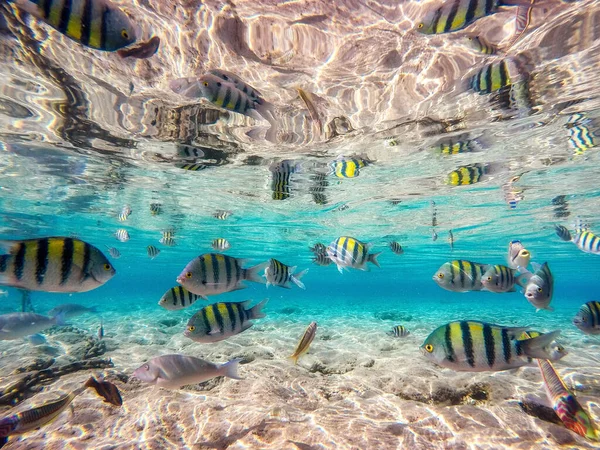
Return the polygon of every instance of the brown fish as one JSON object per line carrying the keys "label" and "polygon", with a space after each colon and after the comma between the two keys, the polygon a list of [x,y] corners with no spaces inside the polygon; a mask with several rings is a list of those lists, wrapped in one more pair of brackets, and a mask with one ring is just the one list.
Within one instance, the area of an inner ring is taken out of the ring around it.
{"label": "brown fish", "polygon": [[305,331],[294,352],[289,358],[293,360],[296,365],[298,360],[298,358],[307,352],[316,334],[317,326],[317,322],[311,322]]}
{"label": "brown fish", "polygon": [[130,57],[140,59],[145,59],[150,57],[154,55],[157,51],[159,47],[160,43],[160,39],[158,36],[154,36],[147,41],[139,43],[140,44],[127,48],[116,51],[121,58],[126,58]]}
{"label": "brown fish", "polygon": [[94,377],[90,377],[90,379],[85,383],[85,387],[93,388],[99,396],[103,397],[105,402],[112,404],[116,406],[121,406],[123,402],[120,393],[118,389],[114,384],[107,381],[102,380],[98,381]]}

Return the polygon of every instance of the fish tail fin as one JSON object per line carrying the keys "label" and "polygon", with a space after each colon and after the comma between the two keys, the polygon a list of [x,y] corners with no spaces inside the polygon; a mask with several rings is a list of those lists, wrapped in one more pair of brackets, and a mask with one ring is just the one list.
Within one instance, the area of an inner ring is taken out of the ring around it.
{"label": "fish tail fin", "polygon": [[267,298],[266,298],[256,305],[250,309],[250,314],[252,319],[264,318],[265,314],[262,312],[262,308],[268,303],[269,299]]}
{"label": "fish tail fin", "polygon": [[291,276],[291,280],[299,287],[302,289],[306,289],[305,284],[299,280],[307,273],[309,269],[306,269],[296,274]]}
{"label": "fish tail fin", "polygon": [[223,376],[238,380],[244,379],[239,376],[238,371],[239,363],[243,360],[240,358],[234,359],[228,362],[223,364],[220,367],[222,377]]}
{"label": "fish tail fin", "polygon": [[552,360],[552,355],[548,353],[548,345],[560,335],[561,330],[555,330],[555,331],[532,338],[517,341],[523,351],[524,355],[533,358],[549,360]]}
{"label": "fish tail fin", "polygon": [[245,270],[244,277],[245,280],[251,281],[263,284],[266,284],[266,280],[260,274],[261,270],[262,272],[268,264],[268,261],[260,264],[256,265]]}
{"label": "fish tail fin", "polygon": [[368,255],[368,261],[380,268],[382,268],[381,267],[377,259],[377,257],[383,252],[376,252],[378,253],[373,253]]}

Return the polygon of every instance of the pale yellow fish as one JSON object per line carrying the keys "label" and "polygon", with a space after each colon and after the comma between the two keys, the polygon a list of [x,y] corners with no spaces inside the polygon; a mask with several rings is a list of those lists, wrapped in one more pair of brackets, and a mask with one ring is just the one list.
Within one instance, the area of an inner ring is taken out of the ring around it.
{"label": "pale yellow fish", "polygon": [[316,334],[317,326],[317,322],[311,322],[305,331],[294,352],[289,358],[293,360],[296,365],[300,356],[301,356],[307,352]]}
{"label": "pale yellow fish", "polygon": [[322,123],[320,119],[319,114],[315,106],[310,97],[310,94],[306,92],[301,88],[297,88],[298,93],[300,97],[304,102],[309,112],[311,118],[317,125],[319,129],[319,133],[323,131],[322,127]]}

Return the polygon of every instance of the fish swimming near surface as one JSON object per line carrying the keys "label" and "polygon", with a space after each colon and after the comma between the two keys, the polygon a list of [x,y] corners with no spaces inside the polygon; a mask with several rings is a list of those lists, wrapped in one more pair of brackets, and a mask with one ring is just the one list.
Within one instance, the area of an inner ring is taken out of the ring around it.
{"label": "fish swimming near surface", "polygon": [[323,129],[322,123],[317,109],[313,102],[309,93],[300,88],[296,88],[300,98],[303,100],[309,112],[311,120],[316,123],[320,133],[322,133]]}
{"label": "fish swimming near surface", "polygon": [[156,216],[162,214],[162,205],[159,203],[154,203],[150,204],[150,212],[152,216]]}
{"label": "fish swimming near surface", "polygon": [[310,346],[316,334],[317,328],[317,323],[313,321],[308,326],[300,340],[293,354],[289,358],[293,361],[296,366],[299,358],[303,355],[308,352]]}
{"label": "fish swimming near surface", "polygon": [[522,175],[518,175],[513,177],[507,182],[502,185],[502,189],[505,201],[508,205],[510,209],[516,209],[519,202],[524,199],[524,190],[518,187],[514,186],[514,183],[519,181]]}
{"label": "fish swimming near surface", "polygon": [[435,228],[432,228],[432,235],[431,233],[432,241],[436,242],[435,241],[438,239],[438,235],[436,231],[435,232]]}
{"label": "fish swimming near surface", "polygon": [[591,301],[583,304],[573,320],[573,324],[585,334],[600,334],[600,302],[596,301]]}
{"label": "fish swimming near surface", "polygon": [[87,307],[79,304],[68,303],[59,305],[51,309],[48,313],[48,317],[54,317],[62,313],[66,319],[72,318],[82,314],[89,313],[98,313],[96,306],[91,307]]}
{"label": "fish swimming near surface", "polygon": [[160,250],[154,246],[152,245],[148,245],[147,248],[147,254],[150,259],[154,259],[156,257],[160,254]]}
{"label": "fish swimming near surface", "polygon": [[118,220],[121,221],[126,221],[131,214],[132,213],[132,209],[128,206],[124,206],[118,216]]}
{"label": "fish swimming near surface", "polygon": [[410,333],[404,326],[400,325],[396,326],[394,326],[391,331],[387,332],[388,335],[396,337],[407,337]]}
{"label": "fish swimming near surface", "polygon": [[119,250],[113,247],[106,246],[107,250],[112,258],[117,259],[121,257]]}
{"label": "fish swimming near surface", "polygon": [[327,248],[327,254],[332,261],[335,262],[340,273],[349,267],[365,271],[368,270],[367,261],[379,267],[380,267],[377,257],[382,253],[369,253],[369,245],[361,242],[354,238],[346,236],[342,236],[332,242]]}
{"label": "fish swimming near surface", "polygon": [[448,241],[450,246],[450,250],[453,251],[454,247],[454,236],[452,230],[449,230],[448,233]]}
{"label": "fish swimming near surface", "polygon": [[433,276],[433,280],[442,288],[450,291],[457,292],[479,291],[483,289],[482,278],[484,273],[488,270],[489,266],[484,264],[463,260],[453,260],[443,264]]}
{"label": "fish swimming near surface", "polygon": [[200,296],[189,291],[181,286],[176,286],[166,291],[158,302],[158,305],[168,310],[180,310],[188,307],[195,303],[200,297]]}
{"label": "fish swimming near surface", "polygon": [[553,311],[553,308],[549,306],[552,299],[553,293],[554,279],[547,262],[542,265],[531,263],[535,273],[532,273],[528,271],[522,271],[522,275],[527,279],[524,294],[526,298],[536,309],[536,311],[543,309]]}
{"label": "fish swimming near surface", "polygon": [[153,36],[147,41],[141,42],[136,45],[129,48],[117,50],[117,54],[122,58],[127,58],[129,57],[137,59],[144,59],[149,58],[154,55],[157,51],[160,45],[160,38],[157,36]]}
{"label": "fish swimming near surface", "polygon": [[218,238],[214,240],[213,241],[211,245],[214,250],[221,251],[225,251],[231,248],[231,245],[226,239],[222,238]]}
{"label": "fish swimming near surface", "polygon": [[72,0],[68,1],[52,0],[11,0],[15,5],[51,26],[64,35],[83,45],[94,49],[112,52],[120,49],[135,42],[137,38],[136,28],[125,13],[109,0]]}
{"label": "fish swimming near surface", "polygon": [[182,386],[201,383],[216,377],[222,376],[238,380],[243,379],[238,376],[238,366],[242,359],[234,359],[224,364],[215,364],[195,357],[178,354],[171,354],[153,358],[135,370],[132,376],[142,381],[167,389],[178,389]]}
{"label": "fish swimming near surface", "polygon": [[267,266],[266,266],[264,275],[267,281],[266,286],[273,285],[290,289],[292,282],[302,289],[306,289],[305,285],[299,280],[308,272],[308,268],[298,273],[294,273],[297,268],[297,266],[290,267],[279,261],[273,258],[271,258]]}
{"label": "fish swimming near surface", "polygon": [[517,275],[516,270],[503,265],[491,265],[481,278],[481,282],[484,290],[497,293],[516,292],[515,285],[520,283]]}
{"label": "fish swimming near surface", "polygon": [[501,326],[478,321],[463,320],[448,323],[437,328],[427,337],[421,348],[422,353],[430,360],[440,366],[460,371],[478,372],[485,371],[498,371],[516,368],[531,364],[528,358],[543,359],[551,359],[548,347],[561,332],[558,330],[528,339],[518,339],[526,328]]}
{"label": "fish swimming near surface", "polygon": [[219,69],[211,69],[208,73],[215,76],[220,79],[226,82],[232,83],[235,87],[254,100],[260,103],[265,102],[262,98],[262,94],[244,81],[240,77],[235,74],[231,72]]}
{"label": "fish swimming near surface", "polygon": [[531,257],[531,253],[527,250],[519,240],[512,240],[509,244],[507,260],[508,266],[513,269],[525,269],[529,265]]}
{"label": "fish swimming near surface", "polygon": [[320,266],[328,266],[333,263],[333,262],[326,253],[319,253],[314,256],[316,257],[312,259],[312,262]]}
{"label": "fish swimming near surface", "polygon": [[98,380],[92,376],[86,382],[84,386],[95,390],[97,394],[104,398],[104,402],[112,404],[116,406],[122,406],[123,403],[121,395],[116,385],[110,382],[106,381],[102,379]]}
{"label": "fish swimming near surface", "polygon": [[405,253],[400,243],[393,241],[394,242],[389,242],[388,246],[389,246],[392,252],[398,255]]}
{"label": "fish swimming near surface", "polygon": [[175,165],[176,167],[184,170],[193,171],[200,171],[208,168],[208,166],[204,164],[200,163],[190,163],[188,164],[179,164]]}
{"label": "fish swimming near surface", "polygon": [[64,411],[78,395],[84,391],[87,387],[83,386],[70,393],[63,395],[55,400],[46,402],[40,406],[22,411],[0,419],[0,449],[7,443],[9,436],[20,435],[39,428],[49,423]]}
{"label": "fish swimming near surface", "polygon": [[203,149],[192,145],[184,144],[178,144],[176,153],[178,157],[184,159],[195,160],[204,158],[206,154]]}
{"label": "fish swimming near surface", "polygon": [[596,146],[600,143],[600,139],[598,135],[598,126],[597,121],[587,118],[586,114],[578,113],[570,116],[566,126],[569,136],[568,142],[570,147],[574,150],[574,155],[583,155],[588,150]]}
{"label": "fish swimming near surface", "polygon": [[316,243],[313,247],[309,247],[309,250],[315,254],[315,255],[322,254],[326,254],[327,248],[327,247],[325,244],[321,243]]}
{"label": "fish swimming near surface", "polygon": [[230,211],[223,210],[219,210],[214,213],[213,212],[213,217],[219,220],[227,220],[233,213]]}
{"label": "fish swimming near surface", "polygon": [[498,53],[498,47],[488,42],[483,38],[479,36],[467,36],[467,44],[473,49],[479,53],[487,55],[494,55]]}
{"label": "fish swimming near surface", "polygon": [[262,310],[268,301],[267,298],[251,308],[246,310],[252,300],[237,302],[217,303],[204,307],[193,316],[188,321],[184,335],[196,342],[206,343],[217,342],[238,334],[250,328],[253,324],[252,320],[266,317]]}
{"label": "fish swimming near surface", "polygon": [[[564,218],[570,216],[569,204],[565,195],[558,195],[552,199],[553,210],[553,214],[555,218]],[[566,239],[570,241],[570,238]],[[569,235],[571,233],[566,233]]]}
{"label": "fish swimming near surface", "polygon": [[593,254],[600,254],[600,238],[590,231],[589,232],[588,226],[580,223],[578,223],[574,236],[572,236],[569,230],[565,227],[561,225],[555,225],[556,234],[564,241],[572,241],[582,252]]}
{"label": "fish swimming near surface", "polygon": [[446,184],[454,186],[474,184],[481,181],[484,175],[489,173],[489,166],[485,164],[476,163],[478,164],[473,164],[459,167],[451,172],[446,177]]}
{"label": "fish swimming near surface", "polygon": [[121,242],[127,242],[130,238],[130,236],[127,230],[123,229],[118,229],[114,234],[115,238]]}
{"label": "fish swimming near surface", "polygon": [[365,157],[356,156],[352,157],[347,157],[340,155],[330,164],[331,168],[330,175],[334,175],[339,178],[354,178],[360,176],[360,169],[372,164],[373,161]]}
{"label": "fish swimming near surface", "polygon": [[10,286],[31,291],[60,292],[68,293],[89,291],[103,285],[115,275],[116,271],[102,252],[97,248],[86,242],[76,239],[65,237],[48,237],[37,239],[6,241],[0,241],[0,285]]}
{"label": "fish swimming near surface", "polygon": [[242,289],[246,287],[242,282],[246,280],[264,284],[267,282],[258,274],[266,267],[267,263],[262,263],[247,269],[243,268],[244,260],[221,254],[215,253],[206,253],[190,261],[177,278],[177,282],[179,283],[191,292],[199,295],[206,300],[208,295],[216,295],[236,290]]}
{"label": "fish swimming near surface", "polygon": [[438,142],[433,148],[435,152],[445,156],[474,152],[478,151],[482,148],[479,142],[473,139],[469,139],[465,134],[451,139],[446,138]]}
{"label": "fish swimming near surface", "polygon": [[290,197],[291,193],[291,184],[292,180],[290,176],[300,170],[299,165],[294,164],[293,161],[284,160],[277,163],[273,163],[269,168],[272,175],[271,178],[271,187],[273,200],[284,200]]}
{"label": "fish swimming near surface", "polygon": [[11,313],[0,315],[0,340],[13,340],[23,338],[40,332],[56,325],[60,326],[65,325],[65,313],[62,312],[55,316],[51,317],[29,312],[25,313]]}
{"label": "fish swimming near surface", "polygon": [[7,297],[8,295],[8,291],[6,290],[0,289],[0,297]]}
{"label": "fish swimming near surface", "polygon": [[175,236],[175,231],[171,229],[172,230],[165,230],[160,233],[162,233],[162,237],[159,241],[159,243],[163,244],[163,245],[171,247],[176,245]]}
{"label": "fish swimming near surface", "polygon": [[489,94],[511,85],[512,85],[514,81],[511,77],[511,69],[515,75],[516,72],[508,59],[504,59],[499,61],[493,62],[485,66],[474,75],[471,80],[471,88],[480,94]]}

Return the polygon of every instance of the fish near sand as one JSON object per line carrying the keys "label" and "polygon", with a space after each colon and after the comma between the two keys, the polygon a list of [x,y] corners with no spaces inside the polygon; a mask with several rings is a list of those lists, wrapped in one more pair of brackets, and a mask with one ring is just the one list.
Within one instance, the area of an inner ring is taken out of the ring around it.
{"label": "fish near sand", "polygon": [[55,307],[48,312],[48,317],[54,317],[62,313],[64,317],[68,319],[85,313],[96,313],[98,312],[95,306],[91,307],[87,307],[79,304],[62,304]]}
{"label": "fish near sand", "polygon": [[134,371],[133,376],[141,381],[152,384],[167,389],[178,389],[186,385],[201,383],[216,377],[221,376],[228,377],[233,379],[240,380],[237,370],[241,359],[235,359],[220,365],[209,362],[195,357],[178,354],[171,354],[153,358]]}
{"label": "fish near sand", "polygon": [[12,313],[0,315],[0,340],[13,340],[36,334],[48,328],[58,325],[60,326],[65,325],[65,314],[61,313],[54,317],[49,317],[34,313]]}
{"label": "fish near sand", "polygon": [[593,335],[600,334],[600,302],[596,301],[591,301],[583,304],[573,320],[573,324],[584,333]]}
{"label": "fish near sand", "polygon": [[121,406],[123,402],[119,391],[117,387],[113,383],[106,381],[102,379],[98,380],[92,376],[86,382],[84,386],[95,390],[97,394],[104,398],[104,402],[112,404],[116,406]]}
{"label": "fish near sand", "polygon": [[298,360],[303,354],[307,353],[312,342],[316,334],[317,328],[317,323],[313,321],[308,326],[300,340],[293,354],[289,358],[293,361],[296,366]]}

